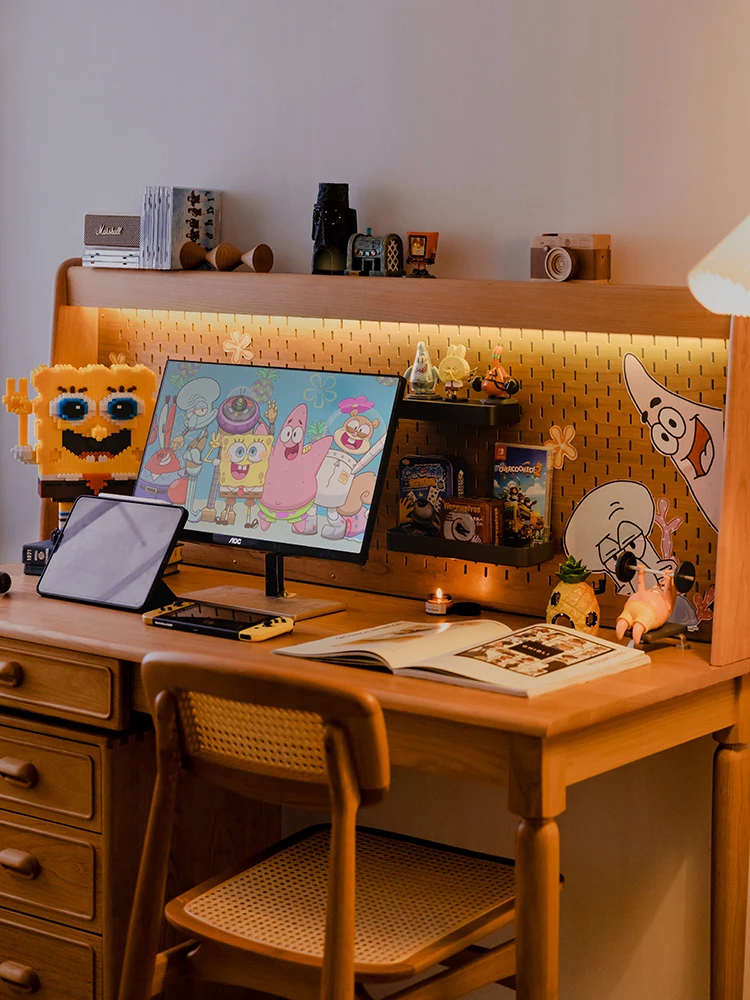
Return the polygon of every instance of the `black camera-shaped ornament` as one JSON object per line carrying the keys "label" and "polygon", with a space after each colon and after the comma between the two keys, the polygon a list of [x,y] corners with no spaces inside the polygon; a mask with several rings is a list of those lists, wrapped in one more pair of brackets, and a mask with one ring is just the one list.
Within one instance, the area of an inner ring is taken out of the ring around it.
{"label": "black camera-shaped ornament", "polygon": [[583,281],[603,283],[611,280],[611,238],[609,234],[570,234],[549,233],[531,238],[530,263],[530,280],[559,281]]}

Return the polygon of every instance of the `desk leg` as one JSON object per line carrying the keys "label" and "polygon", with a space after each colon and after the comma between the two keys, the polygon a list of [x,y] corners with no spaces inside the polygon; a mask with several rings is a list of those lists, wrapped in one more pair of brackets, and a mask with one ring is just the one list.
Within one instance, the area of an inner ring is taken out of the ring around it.
{"label": "desk leg", "polygon": [[565,762],[560,750],[550,748],[542,739],[515,734],[509,738],[509,809],[520,817],[516,838],[516,981],[518,1000],[558,1000],[560,895],[560,853],[559,830],[554,818],[565,810]]}
{"label": "desk leg", "polygon": [[745,958],[748,886],[748,870],[750,862],[750,745],[720,743],[714,754],[713,782],[711,905],[711,1000],[742,1000]]}
{"label": "desk leg", "polygon": [[516,979],[518,1000],[557,1000],[558,990],[560,891],[559,882],[560,860],[559,830],[555,819],[520,819],[516,838],[516,887],[517,909],[516,932]]}

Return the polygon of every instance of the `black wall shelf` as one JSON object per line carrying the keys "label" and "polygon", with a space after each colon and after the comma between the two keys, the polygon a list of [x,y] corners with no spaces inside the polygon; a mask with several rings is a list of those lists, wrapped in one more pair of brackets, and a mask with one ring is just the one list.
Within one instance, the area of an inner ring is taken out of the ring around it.
{"label": "black wall shelf", "polygon": [[398,409],[398,419],[423,420],[438,422],[449,421],[453,423],[480,426],[512,426],[520,421],[522,411],[520,404],[512,400],[489,404],[483,403],[479,400],[447,401],[439,399],[423,399],[405,396]]}
{"label": "black wall shelf", "polygon": [[517,547],[458,542],[442,538],[416,535],[405,533],[396,527],[386,531],[388,550],[440,557],[456,558],[461,560],[519,567],[527,567],[545,562],[553,558],[555,554],[555,541],[550,541],[537,545],[522,547]]}

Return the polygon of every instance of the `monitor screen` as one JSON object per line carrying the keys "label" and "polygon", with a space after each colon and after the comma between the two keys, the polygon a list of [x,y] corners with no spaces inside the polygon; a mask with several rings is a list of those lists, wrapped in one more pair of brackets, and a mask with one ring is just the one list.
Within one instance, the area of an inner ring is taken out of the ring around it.
{"label": "monitor screen", "polygon": [[396,408],[404,390],[402,377],[169,360],[165,367],[149,437],[134,492],[136,497],[164,499],[187,508],[189,517],[182,535],[188,539],[359,562],[366,559],[396,423]]}
{"label": "monitor screen", "polygon": [[133,610],[143,607],[169,555],[185,515],[183,508],[165,504],[141,503],[130,498],[81,496],[76,500],[60,538],[39,581],[37,589],[42,596],[64,598]]}

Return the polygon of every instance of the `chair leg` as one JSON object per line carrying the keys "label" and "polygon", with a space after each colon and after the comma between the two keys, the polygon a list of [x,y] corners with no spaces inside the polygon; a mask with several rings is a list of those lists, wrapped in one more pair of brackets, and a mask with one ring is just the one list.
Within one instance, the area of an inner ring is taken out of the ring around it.
{"label": "chair leg", "polygon": [[461,961],[427,979],[389,995],[387,1000],[452,1000],[489,984],[513,977],[515,966],[515,942],[511,940],[494,948],[481,950],[478,954],[475,950],[466,961]]}
{"label": "chair leg", "polygon": [[155,997],[162,993],[169,984],[176,979],[190,974],[190,965],[188,959],[189,954],[198,947],[198,941],[190,940],[158,954],[156,958],[150,990],[150,997]]}
{"label": "chair leg", "polygon": [[128,935],[118,1000],[148,1000],[152,995],[151,988],[162,923],[172,828],[174,816],[178,777],[181,766],[181,757],[176,720],[176,706],[171,695],[163,691],[156,697],[155,718],[157,741],[158,769]]}

